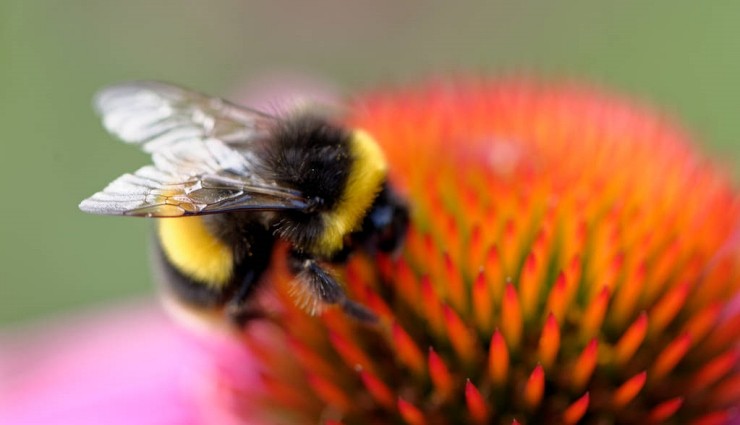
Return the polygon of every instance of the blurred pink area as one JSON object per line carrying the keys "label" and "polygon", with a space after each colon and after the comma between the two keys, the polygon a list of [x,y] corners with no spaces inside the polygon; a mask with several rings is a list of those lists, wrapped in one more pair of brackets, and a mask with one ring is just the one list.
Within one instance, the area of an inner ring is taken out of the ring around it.
{"label": "blurred pink area", "polygon": [[[230,360],[245,355],[226,340],[206,342],[195,338],[177,328],[164,314],[159,306],[133,303],[31,326],[0,334],[0,424],[128,424],[149,425],[160,424],[179,425],[209,423],[216,417],[219,423],[230,423],[229,418],[220,418],[219,395],[210,376],[215,366],[209,358],[214,348]],[[249,366],[249,359],[245,357],[237,363],[244,365],[244,385],[255,384],[256,377]]]}

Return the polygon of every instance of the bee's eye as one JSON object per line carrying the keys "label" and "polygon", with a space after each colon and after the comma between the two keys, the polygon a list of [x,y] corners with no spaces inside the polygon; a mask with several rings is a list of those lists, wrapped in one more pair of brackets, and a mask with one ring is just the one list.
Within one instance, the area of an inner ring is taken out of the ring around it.
{"label": "bee's eye", "polygon": [[378,207],[372,210],[368,217],[368,220],[375,231],[378,249],[384,252],[392,252],[399,248],[405,238],[405,234],[409,223],[409,216],[407,208],[403,205],[394,203],[390,203],[383,206]]}
{"label": "bee's eye", "polygon": [[391,205],[384,205],[386,206],[378,207],[374,208],[369,214],[368,219],[372,224],[373,228],[379,230],[384,229],[392,224],[394,216],[394,207]]}

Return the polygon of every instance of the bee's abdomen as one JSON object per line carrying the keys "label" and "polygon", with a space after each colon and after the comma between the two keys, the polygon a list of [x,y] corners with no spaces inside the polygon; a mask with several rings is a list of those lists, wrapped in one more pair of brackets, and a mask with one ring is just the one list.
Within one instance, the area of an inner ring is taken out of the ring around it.
{"label": "bee's abdomen", "polygon": [[168,293],[178,300],[190,306],[209,309],[235,302],[235,297],[242,297],[236,303],[240,305],[256,287],[264,271],[271,261],[274,237],[256,213],[230,213],[160,220],[158,245],[159,277]]}
{"label": "bee's abdomen", "polygon": [[234,270],[234,253],[232,247],[216,237],[210,232],[205,223],[202,216],[159,219],[159,240],[162,251],[167,261],[183,275],[197,283],[214,288],[220,288],[228,285],[232,278]]}
{"label": "bee's abdomen", "polygon": [[166,295],[165,299],[174,299],[182,304],[201,309],[211,309],[218,308],[224,305],[231,296],[232,289],[228,286],[215,287],[211,285],[206,285],[193,279],[185,274],[169,260],[164,252],[162,245],[158,242],[155,253],[155,263],[154,270],[157,281]]}

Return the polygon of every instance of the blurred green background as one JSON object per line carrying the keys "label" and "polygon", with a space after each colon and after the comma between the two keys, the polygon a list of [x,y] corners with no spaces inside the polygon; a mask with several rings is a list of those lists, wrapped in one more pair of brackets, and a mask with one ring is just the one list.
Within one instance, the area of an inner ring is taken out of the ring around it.
{"label": "blurred green background", "polygon": [[414,81],[424,76],[472,71],[478,74],[518,73],[584,80],[628,93],[679,118],[737,178],[740,159],[740,3],[612,2],[486,2],[482,3],[374,1],[354,4],[338,0],[313,2],[140,0],[111,2],[87,0],[45,1],[3,0],[0,8],[0,156],[2,219],[0,223],[0,324],[17,323],[109,300],[153,292],[146,260],[150,223],[145,220],[88,216],[77,211],[77,203],[119,175],[145,164],[146,156],[107,137],[90,108],[91,95],[103,85],[130,79],[162,79],[225,96],[250,82],[278,74],[305,75],[330,82],[349,93],[365,87]]}

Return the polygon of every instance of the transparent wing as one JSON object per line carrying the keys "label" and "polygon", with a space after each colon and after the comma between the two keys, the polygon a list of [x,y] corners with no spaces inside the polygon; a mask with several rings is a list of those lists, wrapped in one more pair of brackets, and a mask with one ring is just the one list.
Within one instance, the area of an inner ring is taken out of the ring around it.
{"label": "transparent wing", "polygon": [[198,175],[185,178],[181,175],[174,175],[150,165],[141,168],[132,174],[125,174],[114,181],[103,190],[82,202],[79,207],[85,212],[107,215],[123,215],[153,217],[173,217],[219,213],[232,211],[255,210],[306,209],[306,202],[299,193],[274,186],[262,186],[253,184],[239,176],[223,170],[218,173]]}
{"label": "transparent wing", "polygon": [[145,151],[149,153],[167,149],[184,141],[195,140],[216,139],[229,144],[242,144],[263,138],[274,123],[275,118],[255,110],[238,106],[220,98],[212,97],[174,85],[155,81],[138,81],[111,86],[99,92],[95,97],[94,104],[107,130],[125,142],[138,145]]}
{"label": "transparent wing", "polygon": [[152,156],[153,165],[148,165],[131,174],[125,174],[80,204],[80,210],[96,214],[171,217],[216,213],[243,210],[306,209],[308,203],[297,191],[281,187],[268,177],[269,173],[256,153],[258,143],[267,136],[275,118],[179,87],[159,82],[143,81],[113,86],[100,92],[94,101],[107,129],[126,142],[138,145]]}

